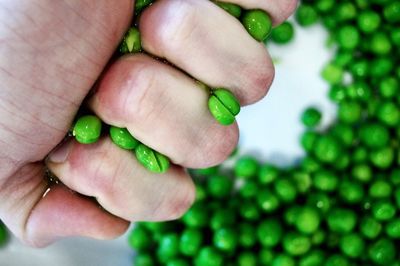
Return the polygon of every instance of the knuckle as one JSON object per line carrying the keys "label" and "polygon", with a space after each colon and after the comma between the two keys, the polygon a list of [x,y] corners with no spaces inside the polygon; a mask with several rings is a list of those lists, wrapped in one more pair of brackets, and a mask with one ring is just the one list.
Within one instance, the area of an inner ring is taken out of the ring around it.
{"label": "knuckle", "polygon": [[[155,5],[151,15],[158,18],[156,24],[154,20],[150,18],[146,19],[143,19],[144,27],[150,30],[152,37],[150,38],[156,39],[156,43],[160,46],[162,50],[178,49],[185,46],[195,30],[196,28],[196,8],[195,3],[191,0],[161,0]],[[146,40],[146,35],[144,37]]]}

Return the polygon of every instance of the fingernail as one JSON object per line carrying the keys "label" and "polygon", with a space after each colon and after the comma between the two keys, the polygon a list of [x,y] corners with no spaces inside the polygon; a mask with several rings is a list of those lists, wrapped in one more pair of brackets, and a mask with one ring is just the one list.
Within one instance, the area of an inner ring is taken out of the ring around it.
{"label": "fingernail", "polygon": [[58,147],[49,154],[48,159],[51,163],[62,163],[66,161],[70,152],[72,147],[73,141],[68,141],[68,142],[63,144],[59,147]]}

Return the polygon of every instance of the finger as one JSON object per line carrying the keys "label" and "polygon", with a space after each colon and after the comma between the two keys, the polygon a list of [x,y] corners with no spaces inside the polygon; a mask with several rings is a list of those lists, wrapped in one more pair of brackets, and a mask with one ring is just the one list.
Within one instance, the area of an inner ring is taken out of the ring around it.
{"label": "finger", "polygon": [[262,9],[266,11],[271,16],[274,25],[278,25],[284,21],[293,13],[297,6],[298,2],[297,0],[267,0],[269,1],[261,0],[219,0],[222,2],[226,2],[236,4],[246,9]]}
{"label": "finger", "polygon": [[142,44],[145,50],[153,54],[166,59],[199,80],[213,87],[226,87],[233,91],[242,104],[250,104],[264,97],[273,79],[274,73],[273,65],[264,45],[252,39],[240,22],[210,1],[196,0],[160,0],[143,12],[140,21],[140,28],[142,35]]}
{"label": "finger", "polygon": [[103,138],[95,144],[89,145],[82,145],[73,140],[69,141],[61,148],[50,156],[47,164],[49,168],[63,183],[72,189],[84,195],[95,197],[102,207],[111,213],[126,220],[133,221],[159,221],[175,219],[179,217],[187,210],[194,200],[194,185],[188,174],[181,167],[173,166],[163,175],[151,173],[138,163],[132,152],[120,149],[107,138]]}
{"label": "finger", "polygon": [[226,127],[219,125],[211,115],[207,108],[208,92],[198,86],[196,82],[177,70],[145,55],[136,55],[129,57],[125,57],[114,63],[101,80],[98,88],[89,105],[101,119],[109,124],[121,127],[126,127],[137,139],[156,150],[168,156],[176,164],[192,168],[200,168],[218,164],[227,158],[237,144],[238,138],[238,129],[236,124]]}
{"label": "finger", "polygon": [[18,172],[5,184],[1,185],[0,196],[1,201],[0,212],[2,219],[16,236],[23,240],[26,244],[37,247],[42,247],[51,243],[59,238],[71,236],[83,236],[101,239],[109,239],[117,237],[127,230],[129,223],[108,213],[100,208],[94,201],[72,192],[67,188],[61,185],[55,185],[49,188],[47,183],[44,179],[44,166],[41,164],[33,164],[24,167]]}

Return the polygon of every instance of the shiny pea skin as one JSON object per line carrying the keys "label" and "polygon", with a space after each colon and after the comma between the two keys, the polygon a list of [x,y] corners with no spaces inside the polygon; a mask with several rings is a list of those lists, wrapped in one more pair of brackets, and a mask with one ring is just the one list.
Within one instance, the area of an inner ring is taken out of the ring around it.
{"label": "shiny pea skin", "polygon": [[223,2],[216,1],[215,3],[220,7],[233,16],[237,18],[241,17],[242,11],[241,7],[235,4],[234,4]]}
{"label": "shiny pea skin", "polygon": [[134,27],[131,27],[126,34],[120,46],[120,52],[124,54],[129,53],[136,53],[141,52],[142,48],[141,43],[141,38],[140,33],[138,29]]}
{"label": "shiny pea skin", "polygon": [[101,121],[98,117],[91,115],[87,115],[79,118],[75,124],[72,134],[80,144],[89,144],[94,143],[100,138],[102,125]]}
{"label": "shiny pea skin", "polygon": [[242,18],[242,22],[244,26],[251,36],[258,41],[265,41],[271,32],[272,28],[272,21],[270,17],[265,11],[259,9],[255,9],[253,10],[249,10],[245,12]]}
{"label": "shiny pea skin", "polygon": [[110,136],[113,143],[120,147],[120,148],[128,150],[132,150],[136,148],[139,144],[139,141],[131,135],[129,131],[125,128],[121,128],[112,126],[110,128]]}
{"label": "shiny pea skin", "polygon": [[147,169],[153,172],[158,173],[162,173],[166,172],[169,168],[170,164],[169,159],[165,156],[155,151],[143,144],[139,144],[136,148],[135,151],[136,157],[141,164]]}
{"label": "shiny pea skin", "polygon": [[208,102],[208,106],[211,113],[218,122],[222,125],[231,125],[235,120],[235,116],[239,114],[240,110],[240,104],[236,98],[231,92],[227,90],[222,88],[217,88],[219,89],[212,90],[211,95]]}

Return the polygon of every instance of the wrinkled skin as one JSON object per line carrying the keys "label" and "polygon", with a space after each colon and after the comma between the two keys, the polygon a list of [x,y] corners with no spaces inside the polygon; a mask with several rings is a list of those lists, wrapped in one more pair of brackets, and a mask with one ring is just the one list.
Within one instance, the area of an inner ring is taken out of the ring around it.
{"label": "wrinkled skin", "polygon": [[[39,247],[47,245],[60,238],[68,236],[85,236],[101,239],[114,238],[124,233],[131,221],[147,220],[158,221],[178,218],[189,208],[194,199],[194,186],[184,167],[207,167],[222,162],[237,144],[238,128],[236,124],[225,128],[217,124],[207,110],[207,94],[186,73],[212,86],[230,88],[243,105],[253,103],[265,96],[274,76],[274,71],[269,55],[263,46],[250,38],[239,22],[207,0],[161,0],[145,11],[139,22],[144,50],[174,63],[181,71],[145,55],[126,56],[108,64],[131,20],[134,3],[129,0],[110,1],[106,0],[0,0],[0,181],[0,217],[16,236],[29,245]],[[132,154],[113,145],[107,137],[95,144],[86,146],[71,140],[59,145],[68,131],[79,107],[98,79],[96,91],[86,103],[104,122],[121,127],[126,127],[142,142],[170,157],[175,165],[163,176],[150,173],[139,165]],[[296,4],[295,0],[232,0],[238,4],[250,8],[263,8],[271,14],[276,25],[292,14]],[[45,177],[46,166],[59,177],[60,183],[50,185]]]}

